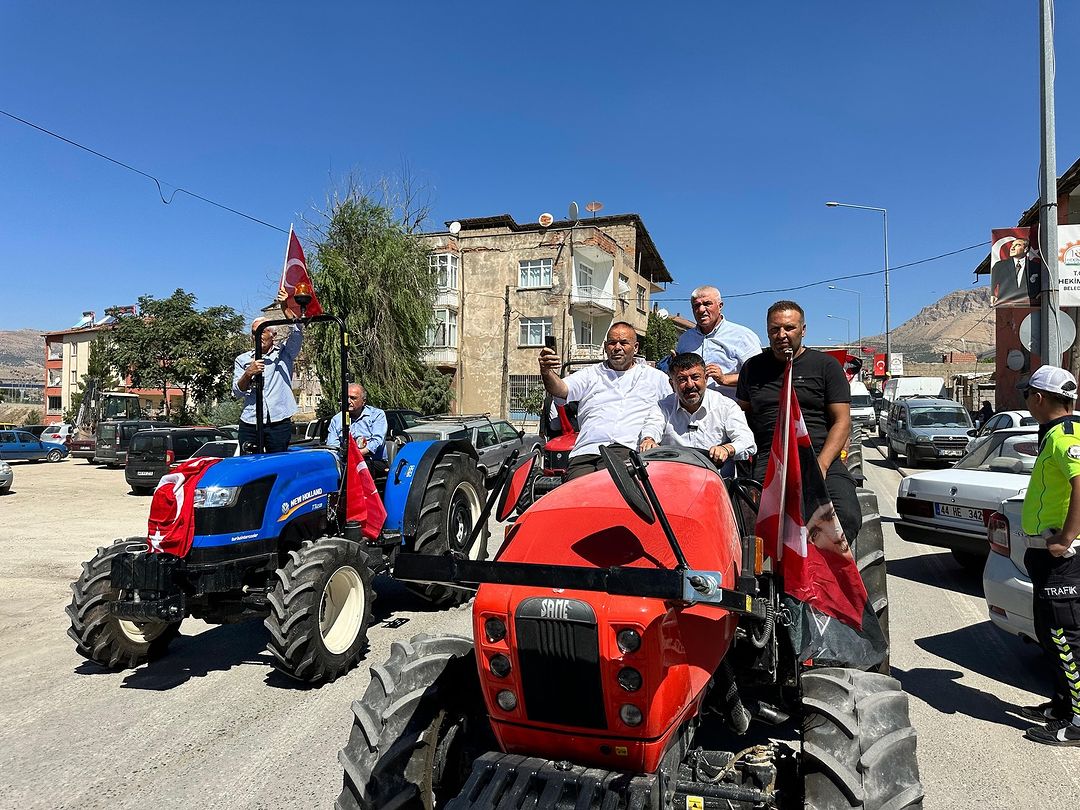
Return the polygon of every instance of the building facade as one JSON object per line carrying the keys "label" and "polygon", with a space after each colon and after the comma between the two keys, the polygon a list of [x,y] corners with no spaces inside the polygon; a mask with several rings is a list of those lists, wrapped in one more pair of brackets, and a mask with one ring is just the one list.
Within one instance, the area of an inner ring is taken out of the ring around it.
{"label": "building facade", "polygon": [[540,384],[537,356],[547,337],[555,337],[557,351],[566,363],[602,359],[606,331],[614,321],[628,321],[642,337],[647,326],[651,295],[672,278],[638,214],[597,217],[574,223],[559,220],[547,226],[520,223],[505,215],[455,221],[449,231],[425,235],[432,252],[430,259],[439,287],[424,359],[451,377],[456,413],[487,413],[524,419],[523,399]]}

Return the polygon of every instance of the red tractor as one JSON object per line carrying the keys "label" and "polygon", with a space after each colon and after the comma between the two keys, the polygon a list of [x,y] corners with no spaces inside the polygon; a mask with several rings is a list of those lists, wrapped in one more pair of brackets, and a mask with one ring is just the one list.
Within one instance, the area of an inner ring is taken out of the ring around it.
{"label": "red tractor", "polygon": [[[812,667],[796,653],[788,609],[752,529],[758,485],[742,479],[726,480],[696,451],[659,447],[623,465],[605,454],[606,470],[563,484],[532,505],[513,523],[494,562],[401,554],[394,574],[408,580],[463,586],[479,584],[472,615],[474,638],[419,636],[394,646],[389,661],[373,668],[365,697],[355,702],[352,734],[340,755],[345,777],[337,808],[597,808],[921,808],[922,795],[907,697],[896,680],[881,673],[836,666]],[[497,513],[502,520],[511,514],[530,474],[530,461],[510,475]],[[875,565],[863,572],[871,603],[883,610],[884,569]],[[881,552],[856,549],[856,559],[882,562]]]}

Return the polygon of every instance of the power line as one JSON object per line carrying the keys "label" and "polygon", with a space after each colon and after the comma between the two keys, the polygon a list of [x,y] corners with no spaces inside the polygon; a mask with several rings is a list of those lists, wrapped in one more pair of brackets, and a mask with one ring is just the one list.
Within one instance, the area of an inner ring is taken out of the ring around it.
{"label": "power line", "polygon": [[22,118],[4,110],[0,109],[0,114],[91,154],[153,181],[156,186],[162,203],[168,206],[179,192],[216,207],[272,229],[287,234],[288,230],[280,227],[181,187],[166,182],[165,184],[173,187],[173,193],[166,198],[162,188],[162,181],[155,176],[119,160],[102,153],[32,122]]}

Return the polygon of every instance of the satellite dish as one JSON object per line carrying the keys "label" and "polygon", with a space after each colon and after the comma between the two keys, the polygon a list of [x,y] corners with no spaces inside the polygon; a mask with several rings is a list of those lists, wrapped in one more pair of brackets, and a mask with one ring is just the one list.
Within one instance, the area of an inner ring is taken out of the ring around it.
{"label": "satellite dish", "polygon": [[585,207],[587,211],[589,211],[595,217],[596,212],[603,208],[603,203],[599,201],[590,201]]}
{"label": "satellite dish", "polygon": [[568,217],[570,221],[575,222],[579,221],[579,210],[578,205],[576,201],[572,201],[569,206],[568,213]]}
{"label": "satellite dish", "polygon": [[451,235],[456,235],[460,232],[462,227],[460,221],[452,221],[449,226],[449,231]]}
{"label": "satellite dish", "polygon": [[538,222],[540,226],[546,228],[551,226],[554,220],[554,218],[552,214],[546,212],[541,214],[538,218]]}
{"label": "satellite dish", "polygon": [[669,319],[670,315],[669,311],[665,308],[661,308],[656,311],[657,316],[662,319]]}

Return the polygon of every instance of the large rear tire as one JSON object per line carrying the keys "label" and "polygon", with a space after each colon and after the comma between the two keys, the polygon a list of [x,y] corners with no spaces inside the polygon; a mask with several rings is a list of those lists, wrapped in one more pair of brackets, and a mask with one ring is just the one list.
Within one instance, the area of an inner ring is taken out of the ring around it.
{"label": "large rear tire", "polygon": [[390,658],[384,665],[371,667],[371,682],[363,698],[353,703],[353,725],[347,745],[337,755],[344,769],[343,789],[335,805],[338,810],[375,810],[379,808],[432,808],[443,805],[457,795],[478,755],[495,747],[478,681],[472,640],[456,636],[432,637],[422,635],[392,645]]}
{"label": "large rear tire", "polygon": [[292,678],[311,683],[331,681],[357,664],[367,649],[367,629],[371,619],[373,593],[371,584],[373,576],[365,550],[357,543],[338,537],[324,537],[316,541],[305,541],[299,550],[289,552],[289,561],[275,573],[279,582],[267,596],[271,611],[264,623],[270,632],[268,646],[276,668]]}
{"label": "large rear tire", "polygon": [[910,722],[907,697],[898,681],[884,675],[837,668],[807,671],[802,677],[804,715],[802,727],[803,749],[801,758],[805,809],[812,810],[854,808],[897,810],[922,807],[923,789],[920,781],[916,753],[916,733]]}
{"label": "large rear tire", "polygon": [[886,674],[890,673],[889,650],[890,637],[889,628],[889,603],[885,552],[881,519],[876,493],[867,489],[859,489],[857,493],[862,519],[862,527],[852,547],[852,551],[865,586],[870,607],[877,618],[887,646],[884,659],[877,671]]}
{"label": "large rear tire", "polygon": [[116,618],[109,610],[109,603],[119,600],[120,590],[112,588],[111,579],[112,560],[119,554],[145,550],[147,545],[145,538],[134,537],[115,541],[113,545],[99,548],[91,561],[82,563],[82,573],[72,585],[73,599],[65,611],[72,622],[67,634],[75,641],[77,653],[109,669],[133,668],[163,655],[171,641],[179,635],[180,622],[137,622]]}
{"label": "large rear tire", "polygon": [[[483,526],[475,542],[470,547],[468,540],[482,513],[485,499],[485,485],[483,475],[472,458],[466,453],[451,451],[444,454],[435,465],[425,491],[421,507],[414,549],[419,554],[442,555],[450,551],[463,554],[472,560],[486,560],[489,531],[487,524]],[[472,597],[473,592],[440,584],[420,584],[411,583],[408,587],[441,608],[462,604]]]}

